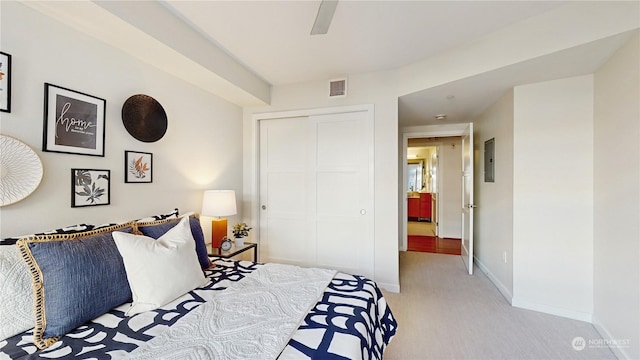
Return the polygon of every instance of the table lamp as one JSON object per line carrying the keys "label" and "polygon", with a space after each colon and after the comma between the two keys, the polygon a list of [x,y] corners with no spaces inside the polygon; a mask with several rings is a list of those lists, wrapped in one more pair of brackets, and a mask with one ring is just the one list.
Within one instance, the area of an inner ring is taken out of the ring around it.
{"label": "table lamp", "polygon": [[226,216],[237,214],[235,192],[232,190],[208,190],[204,192],[202,211],[200,215],[214,217],[211,230],[212,238],[212,248],[220,248],[222,241],[227,235],[227,219],[221,217]]}

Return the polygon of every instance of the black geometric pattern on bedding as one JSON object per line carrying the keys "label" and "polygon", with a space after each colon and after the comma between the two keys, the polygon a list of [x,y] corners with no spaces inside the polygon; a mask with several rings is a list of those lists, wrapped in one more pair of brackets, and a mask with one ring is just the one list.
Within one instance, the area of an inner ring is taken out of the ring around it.
{"label": "black geometric pattern on bedding", "polygon": [[[291,349],[284,349],[291,352],[296,359],[302,359],[303,355],[309,359],[340,359],[349,360],[353,355],[345,356],[331,349],[331,343],[342,335],[354,336],[360,339],[361,359],[382,359],[385,347],[396,333],[397,323],[385,301],[380,290],[373,281],[362,276],[338,273],[325,291],[322,298],[308,314],[288,344]],[[305,344],[305,330],[325,330],[320,344]],[[370,324],[369,319],[375,322]]]}
{"label": "black geometric pattern on bedding", "polygon": [[172,325],[181,318],[205,301],[197,292],[202,291],[217,291],[224,290],[228,283],[223,280],[239,281],[247,274],[257,269],[261,264],[246,262],[223,261],[223,266],[217,266],[212,270],[205,270],[206,276],[213,280],[202,287],[188,293],[187,297],[173,309],[158,309],[131,317],[126,317],[123,311],[113,309],[106,314],[85,325],[79,327],[66,335],[50,347],[39,351],[33,344],[33,334],[31,330],[0,342],[0,359],[3,355],[8,355],[10,359],[18,359],[22,360],[33,359],[115,359],[123,357],[128,353],[137,348],[139,344],[149,340],[167,327]]}
{"label": "black geometric pattern on bedding", "polygon": [[[21,238],[39,235],[56,234],[69,234],[89,231],[116,225],[116,223],[107,223],[99,225],[87,224],[81,224],[73,225],[45,232],[6,238],[0,240],[0,245],[14,245]],[[168,213],[164,214],[153,215],[143,219],[135,220],[139,222],[148,222],[172,218],[177,218],[179,214],[179,208],[175,208]]]}
{"label": "black geometric pattern on bedding", "polygon": [[[40,235],[57,234],[70,234],[89,231],[99,228],[97,226],[89,224],[77,224],[58,229],[52,230],[46,232],[38,233],[16,237],[7,238],[0,240],[0,245],[14,245],[21,238]],[[110,225],[116,225],[114,224],[107,224]]]}
{"label": "black geometric pattern on bedding", "polygon": [[[305,318],[282,353],[282,357],[301,359],[353,359],[355,354],[340,354],[329,344],[349,339],[347,343],[359,342],[360,359],[381,359],[384,349],[396,332],[397,323],[376,284],[372,281],[361,276],[338,273],[324,292],[323,296]],[[0,342],[0,355],[7,354],[12,359],[58,359],[62,358],[87,359],[121,359],[141,344],[155,336],[205,301],[197,291],[217,291],[225,289],[229,283],[241,280],[247,274],[257,269],[260,264],[219,259],[215,262],[217,266],[212,270],[207,270],[206,274],[212,281],[202,288],[190,292],[188,297],[174,309],[165,310],[159,309],[127,318],[122,311],[114,310],[65,336],[57,343],[40,352],[33,346],[31,331],[16,336]],[[323,331],[321,342],[317,343],[318,333]]]}

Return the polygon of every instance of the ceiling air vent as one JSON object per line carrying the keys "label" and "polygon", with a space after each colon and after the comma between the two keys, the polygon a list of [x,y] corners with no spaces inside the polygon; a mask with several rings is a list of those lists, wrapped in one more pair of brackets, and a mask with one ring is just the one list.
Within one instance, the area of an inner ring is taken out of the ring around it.
{"label": "ceiling air vent", "polygon": [[332,98],[342,97],[346,97],[347,87],[347,83],[346,79],[338,79],[334,80],[330,80],[329,85],[329,97]]}

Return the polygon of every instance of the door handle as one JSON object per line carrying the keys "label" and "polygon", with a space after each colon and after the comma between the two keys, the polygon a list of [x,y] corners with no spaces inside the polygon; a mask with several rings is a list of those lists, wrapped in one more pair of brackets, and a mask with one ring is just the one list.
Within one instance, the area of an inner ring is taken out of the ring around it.
{"label": "door handle", "polygon": [[266,208],[266,205],[262,205],[261,208],[262,210],[266,210],[267,206]]}
{"label": "door handle", "polygon": [[473,204],[467,204],[466,207],[469,208],[476,208],[477,206]]}

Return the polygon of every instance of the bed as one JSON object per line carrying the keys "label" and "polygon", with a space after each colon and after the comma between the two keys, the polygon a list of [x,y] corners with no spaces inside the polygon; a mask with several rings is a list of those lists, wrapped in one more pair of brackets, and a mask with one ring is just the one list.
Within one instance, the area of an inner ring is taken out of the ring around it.
{"label": "bed", "polygon": [[[157,308],[135,314],[127,314],[132,308],[131,300],[114,307],[56,338],[41,349],[34,345],[34,334],[40,336],[37,320],[36,327],[0,341],[0,359],[211,359],[215,358],[232,359],[382,359],[385,348],[396,333],[397,323],[378,286],[366,277],[321,269],[307,269],[287,265],[267,264],[207,257],[207,268],[202,270],[206,281],[202,285]],[[79,234],[70,237],[90,243]],[[199,223],[191,218],[193,224],[199,228]]]}

